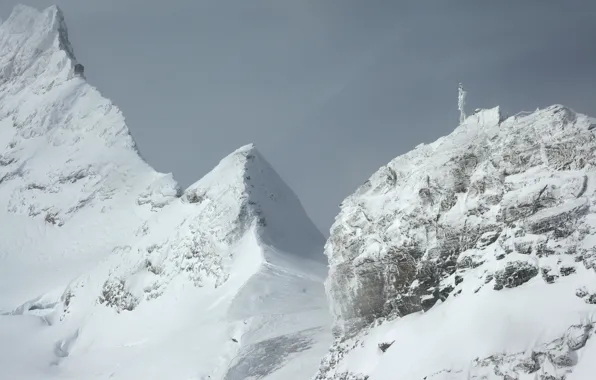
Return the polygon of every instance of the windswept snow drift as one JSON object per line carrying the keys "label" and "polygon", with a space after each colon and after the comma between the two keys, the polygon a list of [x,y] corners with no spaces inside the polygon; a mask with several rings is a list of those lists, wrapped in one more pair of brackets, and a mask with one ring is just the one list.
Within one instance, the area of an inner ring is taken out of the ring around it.
{"label": "windswept snow drift", "polygon": [[398,157],[375,173],[358,191],[343,202],[325,249],[331,265],[326,285],[334,318],[335,343],[323,362],[316,379],[421,380],[500,379],[515,380],[591,380],[595,378],[596,328],[596,130],[592,119],[559,105],[527,115],[502,118],[499,109],[481,110],[469,117],[450,135]]}
{"label": "windswept snow drift", "polygon": [[214,170],[183,192],[169,174],[157,173],[140,158],[119,109],[87,83],[70,45],[63,16],[56,6],[42,12],[20,5],[0,27],[0,267],[0,378],[121,379],[304,379],[312,375],[331,341],[323,283],[327,267],[322,253],[323,237],[306,215],[297,198],[252,145],[244,146],[221,161]]}

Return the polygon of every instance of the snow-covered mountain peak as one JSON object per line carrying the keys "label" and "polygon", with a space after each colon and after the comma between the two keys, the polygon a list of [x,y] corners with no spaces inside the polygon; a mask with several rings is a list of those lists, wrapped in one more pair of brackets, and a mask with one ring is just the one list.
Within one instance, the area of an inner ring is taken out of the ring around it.
{"label": "snow-covered mountain peak", "polygon": [[201,179],[190,186],[184,193],[183,200],[192,203],[201,203],[207,200],[216,200],[220,206],[226,205],[227,215],[235,214],[245,224],[250,220],[255,220],[262,239],[279,248],[290,252],[300,246],[302,252],[309,252],[308,257],[318,260],[324,260],[324,256],[317,252],[324,240],[323,236],[309,219],[297,197],[257,149],[254,144],[248,144],[238,149],[220,161],[216,167]]}
{"label": "snow-covered mountain peak", "polygon": [[[330,340],[329,322],[323,285],[326,269],[322,248],[324,239],[304,211],[298,199],[253,145],[244,146],[223,159],[211,172],[183,192],[170,174],[158,173],[141,159],[120,110],[86,81],[70,47],[62,12],[55,6],[42,11],[20,5],[0,27],[0,231],[0,355],[3,359],[3,375],[12,378],[117,378],[226,379],[250,378],[287,379],[289,374],[303,378],[313,373]],[[261,350],[273,351],[263,357]]]}
{"label": "snow-covered mountain peak", "polygon": [[596,354],[596,168],[596,125],[592,119],[559,104],[530,113],[523,113],[504,119],[497,108],[479,111],[467,117],[452,133],[432,143],[419,146],[382,167],[351,196],[344,201],[325,248],[331,266],[327,283],[338,342],[324,361],[318,379],[358,379],[381,380],[393,378],[439,380],[479,379],[588,379],[595,368],[587,358]]}
{"label": "snow-covered mountain peak", "polygon": [[[0,205],[12,214],[45,219],[60,227],[77,215],[87,219],[83,211],[87,209],[109,209],[119,202],[149,191],[159,183],[163,194],[175,195],[177,185],[170,177],[157,173],[140,158],[120,110],[87,83],[82,74],[82,67],[76,63],[68,38],[64,17],[58,7],[52,6],[41,12],[31,7],[19,5],[0,27],[0,152]],[[116,192],[119,187],[127,190]]]}
{"label": "snow-covered mountain peak", "polygon": [[68,79],[77,74],[82,75],[83,68],[76,61],[72,47],[68,39],[68,33],[62,12],[57,6],[52,6],[42,11],[23,5],[17,5],[8,19],[0,25],[0,83],[13,80],[20,76],[25,76],[20,80],[27,79],[27,85],[33,85],[36,79],[44,73],[55,78]]}
{"label": "snow-covered mountain peak", "polygon": [[255,160],[262,162],[267,167],[268,165],[257,150],[254,144],[248,144],[241,147],[222,159],[211,171],[202,178],[190,186],[185,192],[188,198],[192,198],[193,194],[199,192],[205,188],[219,188],[219,190],[236,186],[240,186],[244,188],[249,182],[253,182],[249,174],[250,167]]}
{"label": "snow-covered mountain peak", "polygon": [[18,34],[41,37],[49,36],[50,37],[57,37],[68,43],[68,37],[64,23],[64,17],[60,8],[56,5],[52,5],[41,11],[33,7],[22,4],[16,4],[3,26],[16,35]]}

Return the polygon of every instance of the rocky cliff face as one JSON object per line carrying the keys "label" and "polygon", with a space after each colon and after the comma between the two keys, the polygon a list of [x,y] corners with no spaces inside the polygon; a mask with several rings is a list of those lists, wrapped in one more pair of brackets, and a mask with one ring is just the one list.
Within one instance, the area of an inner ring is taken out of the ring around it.
{"label": "rocky cliff face", "polygon": [[[503,119],[498,109],[477,111],[451,134],[428,145],[422,145],[384,166],[342,204],[325,248],[331,266],[326,286],[335,320],[334,330],[338,342],[323,363],[319,378],[424,379],[525,379],[524,374],[540,374],[540,379],[562,379],[578,365],[577,353],[593,335],[596,309],[596,127],[594,120],[562,106],[554,106],[532,113]],[[458,331],[450,347],[468,346],[460,356],[450,353],[451,362],[429,360],[443,342],[436,336],[427,336],[427,360],[416,362],[411,351],[414,345],[396,332],[408,325],[409,321],[418,321],[425,328]],[[499,331],[502,319],[509,320],[510,329],[504,328],[502,339],[510,336],[511,345],[491,344],[496,337],[483,330],[473,337],[468,334],[480,325]],[[516,346],[514,332],[530,323],[540,332],[526,337],[524,344]],[[348,363],[358,361],[356,352],[362,356],[367,352],[375,357],[365,369]],[[487,317],[479,308],[495,308],[502,296],[511,301]],[[461,313],[456,304],[476,318],[462,318],[454,321],[445,315]],[[391,373],[380,371],[392,361],[398,363]],[[549,314],[555,308],[567,309],[557,311],[558,319]],[[376,356],[388,353],[386,362]],[[536,305],[537,298],[549,301]],[[381,351],[376,344],[386,343]]]}

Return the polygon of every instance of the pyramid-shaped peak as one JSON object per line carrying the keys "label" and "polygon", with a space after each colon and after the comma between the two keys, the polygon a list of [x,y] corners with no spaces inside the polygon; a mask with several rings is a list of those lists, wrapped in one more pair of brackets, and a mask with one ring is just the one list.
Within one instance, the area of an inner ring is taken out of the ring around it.
{"label": "pyramid-shaped peak", "polygon": [[211,187],[216,184],[221,185],[226,182],[242,183],[252,180],[248,172],[257,169],[257,171],[273,171],[269,164],[259,152],[253,143],[242,146],[225,157],[206,175],[200,180],[189,187],[189,190],[197,188]]}
{"label": "pyramid-shaped peak", "polygon": [[250,167],[259,166],[264,167],[267,171],[272,170],[269,165],[257,150],[254,144],[247,144],[237,149],[219,161],[217,165],[201,179],[189,186],[185,193],[189,197],[193,198],[195,193],[202,193],[207,192],[215,194],[220,193],[233,188],[240,193],[245,193],[248,182],[253,180],[249,173]]}
{"label": "pyramid-shaped peak", "polygon": [[323,236],[307,215],[299,199],[253,144],[247,144],[236,150],[221,160],[217,166],[201,179],[193,184],[185,191],[183,199],[190,203],[201,203],[205,200],[215,201],[219,208],[224,204],[226,209],[235,209],[242,210],[260,220],[265,221],[266,227],[261,231],[265,233],[260,237],[275,240],[274,244],[280,249],[289,249],[293,244],[297,247],[306,242],[322,246]]}
{"label": "pyramid-shaped peak", "polygon": [[191,185],[186,192],[198,189],[210,189],[214,191],[220,191],[214,189],[234,188],[242,188],[247,195],[256,195],[261,191],[268,193],[276,193],[276,195],[283,198],[287,194],[293,194],[291,191],[263,156],[257,149],[255,145],[251,143],[243,146],[237,149],[222,159],[211,171],[198,181]]}
{"label": "pyramid-shaped peak", "polygon": [[257,149],[255,144],[251,143],[243,146],[237,149],[221,160],[217,166],[214,170],[230,170],[235,167],[235,170],[246,171],[250,162],[256,161],[269,166],[269,165]]}
{"label": "pyramid-shaped peak", "polygon": [[248,154],[252,152],[257,152],[257,149],[254,143],[249,143],[239,148],[231,154]]}

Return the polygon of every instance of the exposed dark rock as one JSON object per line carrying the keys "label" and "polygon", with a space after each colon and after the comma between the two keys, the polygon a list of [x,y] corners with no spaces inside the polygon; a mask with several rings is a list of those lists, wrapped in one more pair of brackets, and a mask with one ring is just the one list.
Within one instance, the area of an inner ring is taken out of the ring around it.
{"label": "exposed dark rock", "polygon": [[78,63],[74,65],[74,72],[75,74],[80,76],[84,76],[84,66],[82,64]]}
{"label": "exposed dark rock", "polygon": [[76,182],[89,176],[93,175],[93,173],[92,169],[88,167],[89,168],[80,169],[74,172],[61,176],[58,180],[58,182],[62,184],[69,183],[76,183]]}
{"label": "exposed dark rock", "polygon": [[443,301],[448,298],[451,293],[454,289],[454,287],[450,285],[448,285],[440,290],[439,295],[440,293],[440,299]]}
{"label": "exposed dark rock", "polygon": [[565,367],[570,367],[574,365],[575,361],[567,354],[563,354],[561,355],[552,357],[551,362],[556,366],[560,368]]}
{"label": "exposed dark rock", "polygon": [[580,288],[576,290],[576,293],[575,293],[577,297],[582,298],[586,297],[589,294],[586,288],[584,287],[585,288]]}
{"label": "exposed dark rock", "polygon": [[492,244],[498,239],[501,231],[488,231],[483,234],[479,239],[477,245],[478,248],[483,248]]}
{"label": "exposed dark rock", "polygon": [[535,234],[544,234],[552,231],[556,238],[563,238],[572,234],[575,230],[575,222],[589,211],[589,206],[586,202],[581,202],[571,207],[553,207],[535,215],[526,222],[528,230]]}
{"label": "exposed dark rock", "polygon": [[590,323],[585,324],[579,324],[571,326],[568,330],[565,337],[565,341],[570,350],[575,351],[582,348],[586,345],[594,326]]}
{"label": "exposed dark rock", "polygon": [[549,268],[542,268],[541,272],[543,280],[546,282],[550,284],[555,282],[555,280],[560,276],[551,274],[551,269]]}
{"label": "exposed dark rock", "polygon": [[576,269],[573,267],[563,267],[559,269],[562,276],[567,276],[576,272]]}
{"label": "exposed dark rock", "polygon": [[509,288],[513,288],[523,284],[538,274],[538,268],[533,264],[523,261],[515,261],[507,264],[505,269],[495,272],[495,290],[499,290],[503,288],[503,286]]}
{"label": "exposed dark rock", "polygon": [[387,342],[379,343],[378,346],[380,350],[384,353],[395,341],[391,341],[393,342]]}
{"label": "exposed dark rock", "polygon": [[542,354],[533,351],[530,356],[530,357],[522,361],[515,367],[525,373],[529,374],[537,372],[540,369],[542,358],[541,359]]}
{"label": "exposed dark rock", "polygon": [[533,246],[533,242],[529,241],[520,241],[518,240],[513,242],[515,249],[515,251],[521,254],[528,254],[528,255],[532,253]]}
{"label": "exposed dark rock", "polygon": [[427,311],[433,307],[439,299],[437,293],[432,294],[421,297],[421,304],[422,310],[426,312]]}
{"label": "exposed dark rock", "polygon": [[44,218],[45,222],[53,225],[62,226],[63,222],[58,215],[58,212],[54,211],[48,211],[45,216]]}
{"label": "exposed dark rock", "polygon": [[205,200],[206,196],[205,194],[197,190],[195,190],[187,192],[186,196],[186,200],[190,203],[201,203]]}
{"label": "exposed dark rock", "polygon": [[457,266],[458,269],[463,269],[476,268],[483,264],[485,262],[479,257],[465,256],[465,257],[458,261]]}
{"label": "exposed dark rock", "polygon": [[124,280],[117,279],[119,280],[109,280],[105,282],[101,294],[98,299],[99,303],[115,309],[119,313],[125,310],[128,311],[133,311],[140,301],[130,293],[126,288]]}
{"label": "exposed dark rock", "polygon": [[555,251],[544,244],[541,244],[537,246],[536,251],[536,256],[540,258],[545,257],[551,256],[556,254],[556,252]]}
{"label": "exposed dark rock", "polygon": [[0,155],[0,166],[7,166],[15,162],[15,158],[11,157],[6,157],[2,155]]}

